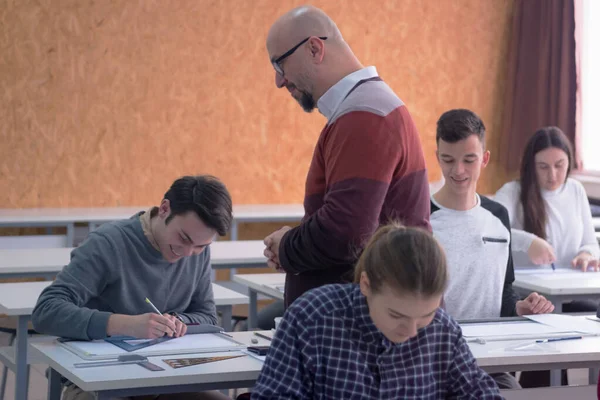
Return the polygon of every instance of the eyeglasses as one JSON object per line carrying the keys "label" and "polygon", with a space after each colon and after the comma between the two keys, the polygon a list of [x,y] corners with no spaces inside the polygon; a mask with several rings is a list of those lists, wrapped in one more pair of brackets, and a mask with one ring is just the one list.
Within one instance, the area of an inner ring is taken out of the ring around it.
{"label": "eyeglasses", "polygon": [[[280,63],[286,58],[293,54],[299,47],[309,40],[312,36],[309,36],[292,48],[276,59],[272,60],[272,64],[275,70],[279,75],[283,77],[284,76],[284,72],[282,68]],[[326,37],[317,37],[322,40],[326,40],[328,38]]]}

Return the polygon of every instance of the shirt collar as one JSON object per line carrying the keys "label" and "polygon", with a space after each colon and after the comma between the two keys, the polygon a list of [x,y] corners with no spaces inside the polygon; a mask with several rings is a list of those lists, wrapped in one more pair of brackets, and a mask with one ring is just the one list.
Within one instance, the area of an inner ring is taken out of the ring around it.
{"label": "shirt collar", "polygon": [[369,66],[354,72],[344,77],[325,92],[318,101],[317,105],[319,112],[329,120],[335,113],[335,112],[347,95],[359,81],[379,76],[374,66]]}

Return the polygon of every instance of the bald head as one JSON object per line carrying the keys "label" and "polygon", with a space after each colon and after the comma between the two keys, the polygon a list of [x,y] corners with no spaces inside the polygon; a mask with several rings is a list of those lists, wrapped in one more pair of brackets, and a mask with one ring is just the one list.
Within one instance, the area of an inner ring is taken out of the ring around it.
{"label": "bald head", "polygon": [[270,29],[267,38],[267,49],[270,60],[275,70],[275,83],[278,88],[286,88],[294,98],[298,101],[305,111],[312,111],[320,97],[333,85],[347,75],[363,67],[342,37],[341,33],[332,19],[321,10],[312,6],[301,6],[286,13],[276,20]]}
{"label": "bald head", "polygon": [[291,10],[280,17],[270,28],[267,39],[267,49],[271,52],[278,53],[279,48],[286,49],[294,45],[304,39],[311,36],[321,37],[326,36],[328,43],[334,43],[343,40],[342,36],[334,21],[321,10],[312,6],[302,6]]}

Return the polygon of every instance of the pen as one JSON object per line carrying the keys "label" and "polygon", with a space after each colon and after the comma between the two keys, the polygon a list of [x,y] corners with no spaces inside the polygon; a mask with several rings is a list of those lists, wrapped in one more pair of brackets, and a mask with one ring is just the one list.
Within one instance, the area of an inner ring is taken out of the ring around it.
{"label": "pen", "polygon": [[149,304],[154,310],[154,311],[160,315],[162,315],[162,314],[154,305],[148,298],[145,298],[145,302]]}
{"label": "pen", "polygon": [[555,267],[554,263],[551,263],[552,270],[555,271]]}
{"label": "pen", "polygon": [[537,340],[536,339],[536,343],[543,343],[559,341],[570,340],[582,339],[582,336],[574,336],[570,337],[554,338]]}
{"label": "pen", "polygon": [[271,341],[273,339],[270,337],[265,335],[258,332],[254,332],[255,335],[264,339]]}

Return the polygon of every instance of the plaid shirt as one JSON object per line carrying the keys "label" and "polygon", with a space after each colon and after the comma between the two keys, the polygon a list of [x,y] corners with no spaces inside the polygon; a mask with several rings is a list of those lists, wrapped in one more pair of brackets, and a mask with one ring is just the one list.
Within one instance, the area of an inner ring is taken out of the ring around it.
{"label": "plaid shirt", "polygon": [[370,317],[366,299],[361,293],[358,285],[349,284],[345,285],[327,285],[310,291],[295,301],[285,314],[278,328],[261,373],[251,395],[251,400],[278,399],[402,399],[406,400],[443,399],[503,399],[494,380],[479,368],[464,339],[457,323],[441,309],[437,311],[432,323],[419,331],[418,335],[401,344],[393,344],[376,328]]}

